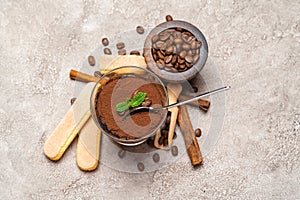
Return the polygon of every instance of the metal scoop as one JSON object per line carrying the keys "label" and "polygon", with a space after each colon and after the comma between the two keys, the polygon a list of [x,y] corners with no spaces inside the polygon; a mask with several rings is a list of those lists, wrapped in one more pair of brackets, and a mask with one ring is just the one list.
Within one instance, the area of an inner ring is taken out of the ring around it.
{"label": "metal scoop", "polygon": [[175,107],[186,104],[190,102],[196,101],[197,100],[203,97],[217,93],[222,91],[226,91],[226,90],[230,89],[230,86],[226,86],[206,92],[202,94],[198,95],[195,97],[188,99],[184,101],[180,102],[165,106],[153,108],[154,107],[138,107],[131,110],[123,117],[126,118],[130,115],[132,115],[141,112],[156,112],[164,109],[168,109],[174,107]]}

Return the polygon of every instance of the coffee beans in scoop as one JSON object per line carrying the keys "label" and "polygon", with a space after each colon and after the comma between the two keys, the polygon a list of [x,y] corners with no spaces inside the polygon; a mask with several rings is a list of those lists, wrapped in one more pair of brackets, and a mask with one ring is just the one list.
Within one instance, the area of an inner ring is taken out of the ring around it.
{"label": "coffee beans in scoop", "polygon": [[182,28],[171,28],[167,29],[152,37],[152,54],[153,58],[156,63],[158,68],[175,73],[178,72],[183,72],[191,68],[197,62],[200,57],[200,48],[202,44],[192,33]]}

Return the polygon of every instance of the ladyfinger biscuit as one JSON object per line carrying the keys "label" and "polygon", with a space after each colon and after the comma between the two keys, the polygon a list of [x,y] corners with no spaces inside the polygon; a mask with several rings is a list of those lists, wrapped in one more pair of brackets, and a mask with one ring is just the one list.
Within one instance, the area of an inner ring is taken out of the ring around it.
{"label": "ladyfinger biscuit", "polygon": [[46,141],[44,145],[44,154],[50,159],[55,161],[60,159],[65,151],[71,143],[81,129],[85,124],[90,117],[90,109],[89,111],[91,93],[95,84],[96,83],[88,83],[85,87],[81,92],[77,99],[71,107],[67,113]]}
{"label": "ladyfinger biscuit", "polygon": [[82,170],[87,171],[91,171],[96,169],[98,165],[99,161],[100,145],[101,136],[101,132],[94,122],[92,118],[91,117],[81,130],[79,134],[76,152],[76,160],[78,167]]}

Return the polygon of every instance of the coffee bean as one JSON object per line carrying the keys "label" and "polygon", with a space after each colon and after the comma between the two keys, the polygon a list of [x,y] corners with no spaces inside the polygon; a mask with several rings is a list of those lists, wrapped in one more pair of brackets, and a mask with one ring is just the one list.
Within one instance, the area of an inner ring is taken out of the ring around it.
{"label": "coffee bean", "polygon": [[180,38],[175,38],[173,42],[175,44],[183,44],[183,40]]}
{"label": "coffee bean", "polygon": [[186,56],[185,59],[188,63],[193,63],[193,57],[191,56]]}
{"label": "coffee bean", "polygon": [[177,27],[176,30],[180,32],[183,32],[183,28],[179,27]]}
{"label": "coffee bean", "polygon": [[167,130],[163,130],[162,129],[161,134],[164,138],[167,138],[168,136],[168,131]]}
{"label": "coffee bean", "polygon": [[175,68],[171,68],[171,70],[173,73],[177,73],[179,71]]}
{"label": "coffee bean", "polygon": [[158,141],[159,146],[160,145],[163,145],[164,138],[162,137],[160,137]]}
{"label": "coffee bean", "polygon": [[156,43],[158,41],[159,37],[158,35],[154,35],[152,38],[152,43]]}
{"label": "coffee bean", "polygon": [[140,54],[140,52],[136,50],[134,50],[130,52],[130,55],[135,55],[139,56]]}
{"label": "coffee bean", "polygon": [[164,41],[168,39],[170,35],[170,34],[166,32],[163,32],[159,34],[159,39],[162,41]]}
{"label": "coffee bean", "polygon": [[173,21],[173,19],[171,15],[167,15],[166,17],[166,21]]}
{"label": "coffee bean", "polygon": [[94,74],[95,77],[100,78],[102,77],[102,75],[100,71],[95,71]]}
{"label": "coffee bean", "polygon": [[172,67],[168,65],[170,64],[167,64],[164,69],[164,70],[169,71],[171,71],[172,68],[170,68]]}
{"label": "coffee bean", "polygon": [[[179,56],[178,59],[178,63],[181,65],[185,63],[185,59]],[[180,68],[181,68],[181,67],[180,66]]]}
{"label": "coffee bean", "polygon": [[139,162],[137,165],[138,170],[140,171],[144,171],[145,167],[143,163]]}
{"label": "coffee bean", "polygon": [[200,137],[202,134],[202,132],[200,128],[197,128],[195,131],[195,133],[196,137]]}
{"label": "coffee bean", "polygon": [[160,59],[164,60],[164,56],[162,52],[160,51],[158,51],[157,54]]}
{"label": "coffee bean", "polygon": [[171,28],[166,30],[170,35],[174,35],[173,34],[176,30],[174,28]]}
{"label": "coffee bean", "polygon": [[106,38],[102,38],[102,43],[104,46],[108,46],[109,44],[109,40]]}
{"label": "coffee bean", "polygon": [[169,46],[167,46],[166,50],[166,54],[169,55],[171,54],[173,50],[173,46],[171,45]]}
{"label": "coffee bean", "polygon": [[185,31],[181,33],[184,35],[189,36],[193,36],[192,33],[188,32],[189,31]]}
{"label": "coffee bean", "polygon": [[176,44],[176,53],[179,54],[180,53],[182,49],[182,45],[180,44]]}
{"label": "coffee bean", "polygon": [[95,58],[93,56],[89,56],[88,59],[88,63],[89,61],[90,66],[95,66]]}
{"label": "coffee bean", "polygon": [[117,49],[121,49],[125,48],[125,46],[124,42],[120,42],[116,44]]}
{"label": "coffee bean", "polygon": [[119,150],[118,155],[120,158],[124,158],[126,153],[127,152],[123,150]]}
{"label": "coffee bean", "polygon": [[166,56],[164,59],[165,64],[166,63],[170,63],[172,60],[173,56],[172,55],[168,55],[170,56]]}
{"label": "coffee bean", "polygon": [[193,59],[193,63],[196,63],[198,60],[200,56],[198,55],[200,54],[196,54]]}
{"label": "coffee bean", "polygon": [[186,54],[187,54],[185,50],[183,51],[181,51],[179,55],[181,58],[185,58]]}
{"label": "coffee bean", "polygon": [[126,50],[124,49],[120,49],[122,50],[118,50],[118,54],[121,55],[126,55]]}
{"label": "coffee bean", "polygon": [[172,145],[171,150],[173,156],[177,156],[178,154],[178,147],[177,146],[173,146]]}
{"label": "coffee bean", "polygon": [[188,62],[185,63],[188,68],[190,68],[194,65],[191,63],[186,63]]}
{"label": "coffee bean", "polygon": [[197,44],[196,41],[192,41],[190,46],[192,50],[193,49],[196,49],[197,48]]}
{"label": "coffee bean", "polygon": [[165,123],[159,128],[162,130],[168,130],[167,125]]}
{"label": "coffee bean", "polygon": [[149,107],[152,103],[153,102],[149,99],[145,99],[144,103],[143,101],[141,105],[141,106],[145,107]]}
{"label": "coffee bean", "polygon": [[182,71],[183,70],[186,68],[186,65],[184,64],[180,64],[179,67]]}
{"label": "coffee bean", "polygon": [[153,54],[153,57],[154,61],[158,60],[158,58],[157,54]]}
{"label": "coffee bean", "polygon": [[196,48],[200,48],[202,44],[201,41],[195,41],[196,45]]}
{"label": "coffee bean", "polygon": [[142,34],[144,33],[144,28],[141,26],[137,26],[136,29],[137,33]]}
{"label": "coffee bean", "polygon": [[76,98],[71,98],[70,102],[71,104],[72,106],[76,100]]}
{"label": "coffee bean", "polygon": [[178,31],[175,31],[173,34],[174,37],[176,38],[180,38],[181,40],[182,36],[182,33]]}
{"label": "coffee bean", "polygon": [[160,157],[158,153],[153,154],[153,158],[152,156],[154,162],[157,163],[160,161]]}
{"label": "coffee bean", "polygon": [[196,93],[198,92],[198,88],[194,86],[193,88],[192,86],[192,88],[195,94]]}
{"label": "coffee bean", "polygon": [[178,138],[177,137],[176,131],[175,133],[174,131],[173,138],[174,139]]}
{"label": "coffee bean", "polygon": [[156,48],[159,49],[165,49],[163,48],[165,44],[163,41],[162,41],[157,41],[155,44]]}
{"label": "coffee bean", "polygon": [[177,71],[179,67],[179,63],[176,63],[174,67]]}
{"label": "coffee bean", "polygon": [[172,56],[172,61],[170,62],[174,65],[173,66],[176,64],[177,60],[177,55],[173,55],[175,56]]}
{"label": "coffee bean", "polygon": [[163,146],[168,146],[168,138],[165,138],[163,141]]}
{"label": "coffee bean", "polygon": [[162,60],[158,60],[156,63],[159,69],[163,69],[164,67],[165,66],[163,61]]}
{"label": "coffee bean", "polygon": [[182,46],[183,49],[185,50],[189,50],[190,49],[190,45],[186,43],[185,42]]}
{"label": "coffee bean", "polygon": [[110,49],[108,48],[104,48],[104,54],[109,55],[113,54],[112,53]]}

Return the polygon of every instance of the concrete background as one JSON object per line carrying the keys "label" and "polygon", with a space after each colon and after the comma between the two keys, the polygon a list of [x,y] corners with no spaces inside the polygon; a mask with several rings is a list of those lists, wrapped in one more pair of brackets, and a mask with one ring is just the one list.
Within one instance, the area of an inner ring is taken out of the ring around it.
{"label": "concrete background", "polygon": [[[135,1],[131,0],[117,1],[8,1],[0,0],[0,92],[0,199],[300,199],[300,163],[299,159],[300,129],[300,69],[300,2],[295,0],[255,1],[162,1],[155,0]],[[42,150],[43,143],[69,108],[69,102],[72,97],[74,84],[68,77],[69,70],[76,67],[94,49],[99,45],[102,37],[118,34],[124,30],[134,29],[137,25],[152,26],[164,21],[165,14],[170,14],[176,19],[182,19],[190,22],[201,28],[207,38],[210,49],[209,58],[218,68],[223,77],[223,81],[232,86],[231,92],[226,93],[226,113],[221,138],[216,146],[205,159],[205,164],[199,169],[192,169],[187,156],[176,163],[155,172],[139,174],[122,173],[102,165],[92,173],[81,172],[77,167],[75,161],[75,147],[74,142],[59,162],[55,163],[46,159]]]}

